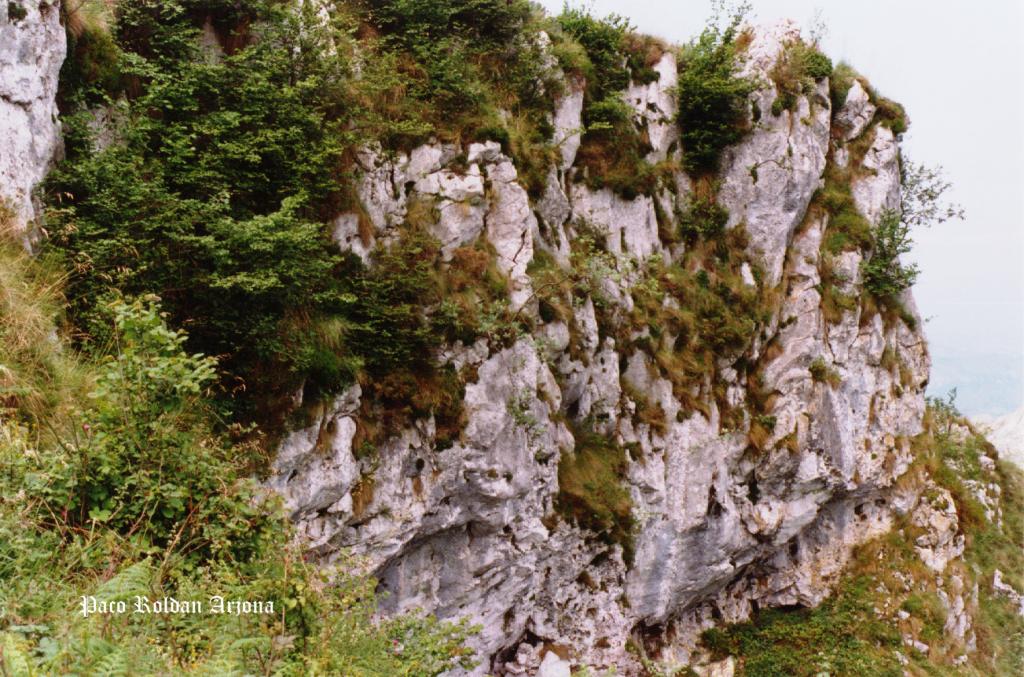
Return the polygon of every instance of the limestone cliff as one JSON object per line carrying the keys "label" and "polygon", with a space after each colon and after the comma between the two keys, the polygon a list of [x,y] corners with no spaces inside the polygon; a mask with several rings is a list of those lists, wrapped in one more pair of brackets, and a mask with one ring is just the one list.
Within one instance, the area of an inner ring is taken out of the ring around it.
{"label": "limestone cliff", "polygon": [[65,31],[60,21],[60,2],[44,0],[40,2],[10,2],[0,7],[0,139],[0,194],[14,211],[16,228],[23,228],[38,216],[32,192],[46,175],[61,147],[61,139],[56,100],[59,72],[66,53]]}
{"label": "limestone cliff", "polygon": [[[468,618],[483,629],[471,642],[480,660],[475,673],[567,675],[571,664],[641,674],[646,656],[672,667],[692,665],[710,674],[731,674],[731,661],[708,667],[697,638],[707,628],[748,618],[764,606],[816,606],[828,596],[857,546],[904,523],[914,528],[913,552],[939,583],[947,633],[967,652],[976,648],[971,612],[979,595],[960,570],[946,571],[965,550],[960,518],[949,491],[912,468],[912,438],[922,431],[929,358],[912,297],[903,295],[900,312],[887,312],[864,302],[860,249],[828,244],[840,226],[821,196],[838,175],[858,214],[871,223],[900,204],[899,139],[858,80],[834,109],[827,77],[782,106],[772,70],[798,34],[789,23],[749,32],[742,71],[759,84],[749,98],[749,134],[724,154],[716,176],[694,179],[682,170],[676,92],[680,64],[671,50],[655,61],[652,81],[632,84],[622,93],[647,144],[646,159],[662,167],[655,190],[630,198],[591,183],[577,160],[583,124],[584,84],[556,71],[565,84],[550,116],[557,153],[541,190],[528,192],[502,143],[424,144],[405,154],[369,145],[356,157],[358,209],[337,215],[332,224],[333,241],[373,267],[375,254],[395,243],[413,216],[437,239],[445,262],[472,247],[487,252],[506,284],[508,309],[530,320],[531,331],[438,347],[433,358],[465,379],[458,430],[441,438],[433,415],[383,433],[383,442],[367,449],[364,389],[356,384],[328,402],[306,403],[306,422],[284,435],[266,484],[281,494],[311,556],[328,563],[351,552],[380,580],[386,613],[421,608],[447,619]],[[0,30],[0,185],[24,225],[37,216],[30,197],[61,143],[54,99],[65,43],[55,3],[9,3]],[[685,363],[667,316],[686,316],[691,341],[713,341],[715,316],[686,305],[714,285],[719,314],[742,307],[742,330],[712,347],[710,364]],[[709,196],[728,214],[723,239],[713,244],[676,236]],[[984,451],[970,461],[980,467],[969,488],[991,522],[1002,520],[993,459]],[[677,272],[697,285],[684,294],[665,290]],[[1020,594],[997,576],[991,588],[1019,602]],[[613,504],[620,514],[588,517],[587,511]],[[908,650],[921,650],[917,637],[905,635]]]}
{"label": "limestone cliff", "polygon": [[[429,227],[449,255],[460,246],[486,240],[508,280],[511,306],[538,318],[536,330],[508,345],[445,345],[435,358],[476,375],[465,388],[463,432],[447,449],[435,444],[435,422],[428,418],[395,433],[371,456],[354,449],[361,391],[354,386],[282,442],[270,485],[282,493],[312,552],[328,562],[344,550],[362,556],[380,580],[388,611],[421,607],[447,618],[467,616],[484,628],[475,641],[483,673],[533,674],[544,647],[556,646],[573,665],[616,666],[627,675],[640,667],[627,642],[647,643],[669,662],[688,663],[698,631],[716,622],[742,620],[761,606],[815,605],[826,597],[854,546],[890,529],[895,515],[916,510],[918,491],[895,492],[896,483],[912,461],[910,438],[921,431],[929,359],[911,298],[906,295],[902,320],[857,305],[830,315],[823,309],[823,268],[848,297],[860,294],[860,252],[846,251],[834,257],[821,245],[830,228],[829,214],[811,204],[829,168],[845,171],[857,210],[872,222],[900,201],[898,137],[875,117],[875,108],[858,82],[839,111],[832,111],[827,78],[779,112],[770,71],[787,43],[799,37],[790,24],[755,31],[743,67],[761,84],[750,98],[752,132],[720,163],[718,203],[728,211],[728,229],[746,232],[746,248],[736,272],[770,309],[755,335],[741,350],[719,354],[711,377],[686,391],[673,384],[647,326],[633,327],[625,342],[610,326],[630,315],[649,265],[683,260],[688,245],[664,238],[693,207],[694,183],[677,168],[652,195],[626,199],[607,189],[589,189],[575,164],[582,96],[570,85],[552,113],[562,157],[536,199],[517,183],[517,168],[496,142],[459,147],[433,144],[391,155],[369,147],[360,159],[359,197],[373,232],[360,234],[357,213],[338,217],[336,240],[364,258],[391,240],[413,204],[427,201],[437,209]],[[624,484],[631,502],[631,544],[610,546],[559,513],[559,462],[573,452],[585,423],[625,450]],[[530,260],[545,253],[566,270],[582,236],[595,237],[606,256],[598,293],[573,298],[571,318],[544,317]],[[650,160],[677,158],[675,55],[667,52],[655,65],[656,81],[632,85],[624,95],[651,146]],[[956,550],[956,517],[935,535],[933,563],[939,571]],[[654,407],[661,421],[640,415]]]}

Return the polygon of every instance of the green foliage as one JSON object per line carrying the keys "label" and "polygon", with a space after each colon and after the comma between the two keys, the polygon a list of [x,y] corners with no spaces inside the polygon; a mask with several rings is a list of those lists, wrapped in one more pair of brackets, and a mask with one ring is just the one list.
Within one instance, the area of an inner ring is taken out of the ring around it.
{"label": "green foliage", "polygon": [[774,677],[780,675],[799,677],[812,677],[823,674],[852,675],[871,675],[898,677],[904,673],[894,653],[901,646],[899,632],[875,616],[870,595],[874,581],[865,575],[846,584],[834,596],[815,609],[779,610],[772,609],[762,612],[751,622],[705,632],[703,640],[716,656],[740,656],[744,661],[742,674],[748,677]]}
{"label": "green foliage", "polygon": [[831,76],[833,69],[833,65],[830,58],[815,48],[810,48],[808,53],[805,57],[805,71],[806,75],[816,80]]}
{"label": "green foliage", "polygon": [[727,146],[737,143],[747,131],[749,110],[747,98],[755,88],[753,80],[737,77],[737,31],[742,15],[736,15],[724,30],[713,26],[705,29],[697,40],[684,51],[681,62],[678,88],[679,108],[678,118],[684,155],[684,169],[693,174],[711,173],[716,170],[721,153]]}
{"label": "green foliage", "polygon": [[958,204],[946,202],[943,198],[953,185],[943,178],[942,167],[929,167],[915,163],[904,155],[900,162],[901,182],[901,193],[900,216],[902,221],[912,227],[938,225],[951,219],[964,219],[964,209]]}
{"label": "green foliage", "polygon": [[[648,81],[656,76],[649,63],[648,54],[660,54],[660,50],[652,50],[633,33],[633,28],[625,18],[612,14],[602,19],[594,16],[589,9],[566,6],[557,20],[563,34],[581,46],[587,58],[582,59],[574,52],[568,51],[575,63],[562,63],[567,72],[582,69],[587,82],[582,118],[584,129],[576,162],[584,168],[586,181],[591,188],[609,187],[627,199],[653,192],[656,182],[655,170],[644,158],[651,148],[642,139],[633,121],[633,111],[623,98],[623,93],[632,79]],[[564,50],[555,54],[566,54]]]}
{"label": "green foliage", "polygon": [[927,168],[905,160],[901,164],[901,202],[899,211],[884,209],[873,229],[870,257],[863,261],[861,267],[865,289],[883,303],[900,311],[897,297],[914,283],[919,272],[916,265],[902,263],[901,256],[910,252],[913,245],[911,228],[941,223],[951,219],[963,218],[963,208],[942,200],[951,185],[943,179],[941,168]]}
{"label": "green foliage", "polygon": [[861,267],[865,288],[878,298],[894,298],[914,284],[919,271],[916,265],[902,263],[899,258],[910,251],[912,246],[908,225],[902,222],[898,213],[892,210],[884,210],[874,230],[873,245],[870,258],[863,261]]}
{"label": "green foliage", "polygon": [[375,23],[394,40],[407,45],[419,45],[431,40],[440,40],[454,34],[462,36],[474,44],[476,49],[485,50],[501,49],[518,36],[523,24],[530,16],[529,3],[524,0],[514,0],[510,2],[503,0],[368,0],[366,4]]}
{"label": "green foliage", "polygon": [[838,372],[827,364],[823,358],[819,356],[813,360],[808,369],[813,380],[820,383],[826,383],[834,388],[840,386],[841,378]]}
{"label": "green foliage", "polygon": [[262,21],[262,37],[218,61],[200,59],[194,41],[196,33],[184,6],[172,0],[150,0],[124,6],[117,23],[121,71],[140,91],[129,102],[114,145],[96,152],[88,135],[87,113],[67,118],[69,158],[51,177],[49,191],[54,236],[50,245],[64,252],[75,271],[68,288],[73,320],[100,346],[107,338],[98,307],[111,288],[126,294],[159,294],[174,326],[189,326],[190,348],[219,357],[234,381],[230,387],[273,393],[313,374],[303,373],[281,336],[302,333],[337,311],[337,281],[331,277],[339,259],[316,219],[338,197],[338,163],[350,136],[336,110],[344,101],[337,82],[346,70],[326,49],[328,35],[311,30],[302,19],[266,3],[252,6]]}
{"label": "green foliage", "polygon": [[68,56],[62,64],[59,79],[58,101],[62,111],[69,112],[79,105],[95,105],[105,103],[124,88],[125,82],[119,67],[121,54],[116,42],[105,27],[86,27],[78,34],[69,30],[67,48]]}
{"label": "green foliage", "polygon": [[728,213],[726,209],[718,204],[713,195],[695,193],[686,212],[678,215],[680,233],[686,242],[692,242],[699,238],[714,238],[723,234],[728,220]]}
{"label": "green foliage", "polygon": [[64,443],[68,455],[59,458],[35,457],[27,469],[40,500],[40,519],[59,514],[64,529],[104,527],[127,538],[142,551],[164,547],[174,539],[194,554],[209,557],[221,552],[239,554],[256,549],[265,525],[252,505],[252,487],[237,477],[227,449],[209,432],[200,396],[215,378],[214,360],[184,352],[185,335],[168,329],[152,300],[138,300],[130,304],[118,302],[111,309],[115,355],[100,366],[90,398],[93,404],[79,416],[81,430]]}
{"label": "green foliage", "polygon": [[821,283],[819,288],[822,309],[826,321],[834,323],[841,321],[846,312],[856,310],[859,304],[857,295],[842,292],[839,288],[850,280],[841,279],[834,267],[834,259],[845,251],[856,251],[867,252],[872,244],[872,226],[857,210],[851,191],[849,174],[829,165],[825,173],[825,185],[815,195],[812,209],[824,211],[828,218],[820,249],[820,266]]}
{"label": "green foliage", "polygon": [[557,20],[563,32],[578,42],[585,50],[590,67],[584,74],[588,80],[588,89],[594,102],[600,102],[612,97],[619,97],[621,92],[629,86],[630,70],[624,56],[625,41],[632,28],[628,20],[620,15],[612,14],[602,19],[594,16],[589,9],[566,5]]}
{"label": "green foliage", "polygon": [[[244,449],[232,449],[212,431],[203,392],[213,375],[213,360],[184,352],[185,336],[167,327],[151,299],[114,303],[110,310],[112,355],[99,364],[78,366],[96,375],[87,379],[91,396],[78,400],[76,408],[34,416],[31,430],[4,420],[0,426],[0,666],[6,674],[146,674],[227,675],[258,674],[435,675],[472,662],[463,642],[475,629],[415,615],[378,619],[374,580],[353,573],[362,565],[344,560],[336,571],[307,564],[276,501],[264,496],[246,476]],[[273,610],[263,614],[140,615],[131,613],[137,595],[200,602],[209,610],[212,596],[262,603]],[[81,615],[81,596],[127,603],[128,613]],[[22,299],[23,310],[41,302],[43,316],[49,300],[43,297]],[[20,362],[7,364],[12,371],[25,368]]]}
{"label": "green foliage", "polygon": [[850,90],[854,82],[859,76],[857,72],[846,62],[841,62],[835,65],[830,80],[830,96],[833,116],[836,115],[845,103]]}
{"label": "green foliage", "polygon": [[909,119],[903,106],[896,102],[886,98],[875,95],[874,90],[868,90],[872,97],[872,102],[877,106],[876,117],[880,120],[882,125],[888,127],[896,136],[905,133],[909,127]]}
{"label": "green foliage", "polygon": [[507,132],[497,110],[503,109],[530,120],[531,131],[527,136],[538,134],[546,139],[544,113],[550,110],[552,91],[557,89],[545,67],[537,36],[539,29],[529,3],[524,0],[371,0],[366,3],[367,18],[383,35],[378,51],[383,57],[396,56],[398,70],[404,74],[404,83],[399,96],[418,103],[417,109],[407,108],[406,115],[419,118],[440,135],[462,141],[491,139],[498,140]]}
{"label": "green foliage", "polygon": [[27,10],[18,2],[11,1],[7,3],[7,19],[12,23],[16,23],[22,21],[27,17]]}
{"label": "green foliage", "polygon": [[624,483],[626,468],[626,451],[607,436],[597,433],[588,426],[575,431],[575,447],[571,453],[562,452],[558,469],[559,492],[555,506],[564,517],[597,534],[608,543],[616,543],[622,546],[624,559],[628,562],[632,561],[634,523],[630,493]]}
{"label": "green foliage", "polygon": [[35,425],[44,418],[64,415],[82,399],[88,387],[88,374],[79,369],[72,355],[53,340],[53,331],[60,318],[63,301],[61,290],[62,271],[52,261],[30,255],[22,246],[20,233],[12,232],[12,213],[0,199],[0,417],[10,416]]}
{"label": "green foliage", "polygon": [[390,371],[406,368],[423,369],[430,365],[430,349],[440,342],[431,333],[431,325],[424,309],[440,302],[440,291],[433,271],[440,252],[436,240],[423,233],[414,231],[391,248],[380,248],[375,254],[373,267],[361,275],[353,275],[354,285],[344,299],[349,308],[346,314],[352,324],[348,341],[350,347],[364,357],[366,369],[371,376],[379,378]]}

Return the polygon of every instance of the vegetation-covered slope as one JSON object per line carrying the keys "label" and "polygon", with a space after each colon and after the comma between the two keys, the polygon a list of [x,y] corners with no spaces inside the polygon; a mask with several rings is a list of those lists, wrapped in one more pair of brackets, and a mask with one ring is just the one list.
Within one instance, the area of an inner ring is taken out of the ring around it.
{"label": "vegetation-covered slope", "polygon": [[[1014,675],[1024,668],[1024,619],[1016,603],[995,589],[996,572],[1018,590],[1022,587],[1020,564],[1024,546],[1024,475],[1016,466],[996,458],[995,450],[946,402],[932,401],[925,431],[915,441],[917,460],[903,480],[905,486],[929,485],[929,477],[950,494],[935,494],[935,500],[945,501],[950,495],[966,539],[963,556],[940,576],[926,565],[915,548],[923,528],[907,514],[888,535],[862,546],[832,598],[816,609],[765,610],[749,623],[708,631],[703,639],[717,657],[736,656],[740,674],[758,677],[773,675],[965,675]],[[971,621],[954,633],[965,611]]]}

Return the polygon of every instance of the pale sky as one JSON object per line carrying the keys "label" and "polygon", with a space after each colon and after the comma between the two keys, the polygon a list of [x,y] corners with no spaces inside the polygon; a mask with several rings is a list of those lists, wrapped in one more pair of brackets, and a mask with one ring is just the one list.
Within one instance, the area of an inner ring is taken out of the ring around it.
{"label": "pale sky", "polygon": [[[752,0],[754,22],[762,24],[789,17],[807,28],[820,16],[827,29],[822,48],[834,61],[847,60],[883,94],[904,104],[913,122],[903,144],[904,152],[917,163],[943,166],[954,187],[951,196],[966,209],[966,219],[915,232],[916,247],[911,257],[923,270],[914,290],[933,356],[931,395],[943,394],[956,385],[960,407],[968,414],[1003,414],[1024,404],[1024,116],[1024,11],[1020,0]],[[595,0],[588,4],[598,16],[614,12],[628,17],[639,30],[679,44],[700,32],[711,9],[709,0]],[[550,13],[558,14],[563,0],[540,0]]]}

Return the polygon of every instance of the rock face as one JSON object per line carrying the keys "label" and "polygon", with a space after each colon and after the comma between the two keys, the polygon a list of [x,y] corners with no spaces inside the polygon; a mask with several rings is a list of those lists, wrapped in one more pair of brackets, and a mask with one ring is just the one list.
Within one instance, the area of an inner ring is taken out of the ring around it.
{"label": "rock face", "polygon": [[24,231],[39,215],[32,193],[43,179],[62,146],[56,101],[59,71],[66,53],[66,41],[64,29],[60,22],[60,3],[56,0],[34,0],[0,4],[0,196],[14,213],[14,228]]}
{"label": "rock face", "polygon": [[[337,242],[363,256],[392,240],[402,222],[422,213],[447,256],[457,247],[486,239],[509,282],[510,304],[535,318],[536,330],[509,345],[446,346],[437,359],[474,373],[464,396],[465,428],[454,445],[437,448],[433,418],[416,421],[370,455],[353,452],[360,390],[349,390],[284,440],[269,485],[281,492],[312,553],[328,562],[343,548],[361,556],[387,592],[385,610],[427,609],[446,619],[467,616],[484,629],[472,642],[482,661],[475,674],[568,674],[569,665],[612,666],[628,676],[640,669],[626,642],[649,647],[667,664],[688,664],[700,631],[716,622],[742,620],[760,605],[816,605],[827,595],[855,545],[890,529],[894,514],[911,512],[934,537],[917,544],[937,573],[964,546],[955,518],[939,500],[897,494],[894,486],[911,462],[910,438],[921,430],[929,358],[911,297],[904,298],[905,319],[886,319],[858,305],[829,318],[822,308],[823,243],[830,217],[810,205],[834,155],[850,163],[852,195],[860,212],[871,220],[899,203],[898,140],[876,121],[862,89],[853,87],[842,111],[832,111],[825,79],[778,116],[771,112],[776,93],[766,76],[794,29],[785,24],[755,33],[745,67],[767,84],[750,97],[761,116],[752,133],[722,158],[718,202],[729,211],[729,228],[746,227],[750,261],[739,271],[745,283],[773,301],[764,327],[740,355],[720,355],[712,385],[723,394],[695,409],[668,378],[651,352],[619,342],[600,325],[598,311],[628,313],[634,306],[633,289],[648,262],[677,260],[684,248],[661,238],[689,202],[689,178],[679,173],[654,195],[628,199],[580,184],[574,162],[581,97],[575,84],[552,111],[561,153],[541,197],[533,202],[518,183],[516,167],[497,144],[475,144],[464,150],[433,143],[394,157],[369,148],[360,159],[362,213],[339,216]],[[625,450],[624,483],[632,503],[632,552],[605,542],[558,514],[559,462],[575,448],[574,429],[585,421]],[[541,320],[527,266],[540,249],[564,266],[583,232],[595,234],[610,261],[600,278],[601,302],[589,295],[574,300],[571,320]],[[675,58],[667,54],[656,64],[659,80],[624,93],[652,144],[651,161],[679,154],[672,89],[676,81]],[[843,293],[858,294],[860,252],[846,252],[832,261]],[[862,137],[873,140],[863,158],[852,159],[843,146]],[[637,414],[642,406],[661,408],[665,423],[656,425]],[[703,674],[731,674],[733,665],[702,666]],[[725,404],[742,417],[726,419]]]}

